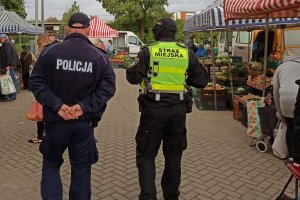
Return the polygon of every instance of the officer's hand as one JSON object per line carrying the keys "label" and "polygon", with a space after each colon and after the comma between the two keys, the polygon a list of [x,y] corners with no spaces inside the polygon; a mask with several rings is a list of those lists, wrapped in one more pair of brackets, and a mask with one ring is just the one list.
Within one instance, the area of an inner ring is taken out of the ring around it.
{"label": "officer's hand", "polygon": [[58,112],[59,116],[61,116],[64,120],[68,120],[72,119],[72,108],[64,104],[63,105]]}
{"label": "officer's hand", "polygon": [[80,105],[78,104],[75,105],[71,107],[72,109],[72,119],[79,119],[77,118],[83,115],[83,111]]}

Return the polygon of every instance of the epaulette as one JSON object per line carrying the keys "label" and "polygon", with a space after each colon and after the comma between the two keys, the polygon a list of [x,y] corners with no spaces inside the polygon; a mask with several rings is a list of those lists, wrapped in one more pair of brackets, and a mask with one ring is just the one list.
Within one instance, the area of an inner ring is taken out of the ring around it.
{"label": "epaulette", "polygon": [[177,45],[184,48],[187,48],[185,45],[180,43],[176,42]]}
{"label": "epaulette", "polygon": [[151,46],[159,43],[159,41],[152,43],[147,45],[147,46]]}

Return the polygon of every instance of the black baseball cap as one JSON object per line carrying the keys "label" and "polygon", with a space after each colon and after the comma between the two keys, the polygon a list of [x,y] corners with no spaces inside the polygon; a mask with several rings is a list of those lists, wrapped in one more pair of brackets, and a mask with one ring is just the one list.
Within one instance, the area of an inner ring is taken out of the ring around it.
{"label": "black baseball cap", "polygon": [[[86,14],[82,13],[76,13],[72,15],[69,20],[68,25],[69,27],[74,28],[80,29],[81,28],[86,28],[90,26],[90,20]],[[82,27],[72,26],[77,23],[82,24]]]}

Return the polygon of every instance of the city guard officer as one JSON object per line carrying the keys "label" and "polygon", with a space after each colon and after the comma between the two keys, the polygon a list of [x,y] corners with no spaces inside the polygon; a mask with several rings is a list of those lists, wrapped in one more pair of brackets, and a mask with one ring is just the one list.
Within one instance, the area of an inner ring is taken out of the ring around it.
{"label": "city guard officer", "polygon": [[140,123],[136,135],[136,162],[138,170],[140,189],[139,200],[156,200],[155,171],[155,160],[162,141],[163,141],[163,152],[165,159],[165,166],[161,182],[164,199],[173,200],[178,199],[180,194],[179,189],[181,178],[181,160],[183,151],[187,148],[186,125],[186,113],[191,112],[192,102],[191,94],[189,91],[189,86],[193,86],[197,88],[204,88],[207,84],[208,80],[208,76],[206,71],[198,61],[194,53],[185,47],[175,42],[175,37],[177,30],[175,21],[168,18],[158,20],[153,29],[154,36],[157,42],[153,44],[143,47],[138,57],[138,62],[133,66],[127,69],[126,76],[129,83],[134,84],[141,84],[143,90],[138,97],[139,104],[141,111]]}
{"label": "city guard officer", "polygon": [[29,86],[37,100],[43,105],[44,111],[45,130],[42,142],[40,146],[40,151],[43,155],[42,177],[41,184],[41,195],[44,200],[63,200],[63,189],[60,174],[60,168],[63,162],[63,153],[68,148],[69,157],[71,165],[71,181],[69,193],[69,199],[74,200],[91,200],[91,164],[98,162],[98,152],[96,146],[94,135],[94,128],[97,124],[105,110],[107,101],[115,94],[115,75],[109,61],[108,56],[105,52],[93,46],[87,37],[89,33],[90,20],[84,13],[75,13],[70,18],[67,29],[68,35],[62,43],[56,43],[46,48],[42,51],[35,64],[30,79]]}

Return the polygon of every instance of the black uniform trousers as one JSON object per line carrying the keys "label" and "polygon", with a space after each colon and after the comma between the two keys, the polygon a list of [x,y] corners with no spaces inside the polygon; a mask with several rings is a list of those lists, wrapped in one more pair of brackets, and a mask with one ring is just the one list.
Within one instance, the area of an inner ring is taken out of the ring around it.
{"label": "black uniform trousers", "polygon": [[136,136],[136,159],[139,176],[139,182],[141,190],[139,197],[140,200],[149,200],[151,199],[156,200],[156,190],[155,181],[156,173],[155,158],[157,155],[162,141],[163,143],[163,154],[165,158],[165,165],[161,182],[161,185],[163,192],[164,199],[173,200],[177,200],[180,194],[179,189],[181,178],[181,160],[183,151],[187,148],[186,125],[186,114],[187,106],[184,104],[179,104],[164,108],[152,109],[143,108],[140,119],[140,124]]}
{"label": "black uniform trousers", "polygon": [[60,168],[64,161],[63,156],[64,151],[68,148],[69,158],[71,166],[71,180],[69,192],[69,200],[91,200],[91,164],[98,162],[98,152],[96,146],[94,135],[94,129],[88,121],[76,120],[73,121],[63,121],[51,123],[45,123],[45,129],[43,137],[43,141],[40,146],[40,151],[43,155],[42,175],[41,186],[41,195],[43,200],[63,200],[63,189],[60,174]]}

